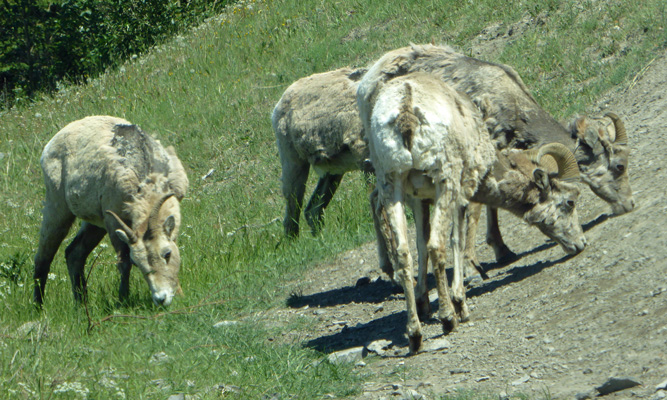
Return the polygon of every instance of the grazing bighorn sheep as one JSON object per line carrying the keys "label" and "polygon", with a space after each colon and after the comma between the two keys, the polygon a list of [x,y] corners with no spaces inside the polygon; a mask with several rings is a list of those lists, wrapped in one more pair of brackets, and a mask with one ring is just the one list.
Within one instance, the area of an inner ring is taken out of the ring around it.
{"label": "grazing bighorn sheep", "polygon": [[[468,318],[463,281],[463,255],[466,238],[466,209],[470,201],[482,202],[507,209],[523,218],[560,243],[569,254],[583,250],[585,242],[574,205],[579,192],[575,186],[562,181],[531,161],[525,151],[513,150],[504,155],[496,155],[495,147],[484,126],[479,111],[465,95],[460,95],[435,75],[421,72],[412,73],[387,81],[381,79],[383,64],[378,61],[365,75],[359,85],[357,97],[361,117],[368,141],[371,159],[376,173],[379,198],[390,231],[386,242],[391,244],[391,258],[397,267],[397,275],[405,293],[408,317],[407,328],[411,352],[419,351],[422,337],[417,308],[429,308],[425,288],[427,261],[429,257],[433,264],[439,300],[439,318],[446,334]],[[573,156],[560,143],[541,147],[535,158],[538,162],[547,153],[556,159],[561,179],[573,178],[578,172]],[[413,288],[413,273],[406,228],[405,203],[412,205],[416,224],[419,259],[418,288]],[[454,260],[454,276],[450,298],[445,270],[445,243],[450,221],[452,225],[450,241]],[[429,219],[429,202],[434,204],[433,217]]]}
{"label": "grazing bighorn sheep", "polygon": [[358,82],[365,70],[342,69],[313,75],[300,79],[288,87],[274,108],[272,115],[272,124],[276,137],[282,165],[282,191],[287,203],[284,221],[285,232],[289,236],[298,236],[300,214],[310,166],[319,174],[319,181],[304,212],[306,219],[314,234],[319,230],[322,219],[323,209],[327,206],[346,172],[360,169],[366,172],[371,172],[372,168],[368,159],[368,149],[363,139],[362,128],[356,104],[356,91]]}
{"label": "grazing bighorn sheep", "polygon": [[[433,73],[456,90],[467,94],[480,109],[487,128],[498,148],[515,148],[522,149],[538,147],[546,143],[560,142],[574,153],[583,179],[597,195],[610,204],[615,214],[621,214],[635,208],[627,173],[628,158],[627,137],[621,120],[613,114],[606,114],[607,123],[597,119],[585,120],[579,119],[569,132],[539,106],[517,73],[507,65],[486,62],[465,56],[446,46],[424,45],[413,45],[392,51],[384,55],[375,65],[380,70],[378,80],[387,81],[399,76],[419,71]],[[497,211],[490,206],[487,240],[493,247],[498,260],[514,255],[503,242],[497,223]],[[466,258],[478,268],[474,249],[474,230],[470,228]],[[481,210],[478,206],[472,210],[472,220],[478,219]],[[471,221],[471,228],[476,227],[476,221]]]}
{"label": "grazing bighorn sheep", "polygon": [[41,306],[50,266],[56,252],[76,217],[82,220],[81,228],[65,252],[68,269],[75,300],[80,301],[86,296],[85,262],[87,257],[108,232],[118,258],[117,266],[121,275],[119,292],[121,301],[129,295],[129,280],[132,263],[139,268],[149,286],[154,304],[168,306],[176,293],[182,293],[178,278],[180,256],[176,242],[181,220],[179,203],[186,193],[188,181],[185,171],[173,148],[165,148],[157,141],[126,120],[108,116],[92,116],[70,123],[55,135],[45,147],[40,160],[45,179],[46,197],[34,272],[35,285],[34,301]]}

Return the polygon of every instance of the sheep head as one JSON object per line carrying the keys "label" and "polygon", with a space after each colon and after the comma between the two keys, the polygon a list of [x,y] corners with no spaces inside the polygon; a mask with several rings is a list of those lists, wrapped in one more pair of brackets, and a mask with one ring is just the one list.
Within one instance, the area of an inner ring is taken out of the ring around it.
{"label": "sheep head", "polygon": [[586,242],[575,206],[580,192],[575,184],[568,182],[578,178],[577,164],[571,152],[563,145],[556,143],[549,143],[536,151],[511,149],[501,153],[500,158],[506,160],[505,168],[495,173],[498,178],[498,188],[510,211],[520,216],[531,225],[535,225],[546,235],[561,245],[568,254],[576,254],[585,248]]}
{"label": "sheep head", "polygon": [[178,276],[180,265],[180,255],[176,241],[180,224],[180,216],[179,203],[174,194],[170,193],[163,196],[154,204],[147,218],[134,230],[122,221],[120,217],[111,210],[105,211],[115,219],[119,227],[114,232],[122,242],[128,245],[132,262],[140,269],[151,291],[152,299],[156,305],[169,306],[175,294],[182,294]]}
{"label": "sheep head", "polygon": [[570,127],[571,133],[577,137],[579,144],[577,151],[577,156],[583,181],[589,185],[595,194],[610,204],[613,213],[619,215],[633,210],[635,205],[628,177],[628,164],[629,152],[627,134],[623,122],[616,114],[608,113],[603,117],[579,117]]}

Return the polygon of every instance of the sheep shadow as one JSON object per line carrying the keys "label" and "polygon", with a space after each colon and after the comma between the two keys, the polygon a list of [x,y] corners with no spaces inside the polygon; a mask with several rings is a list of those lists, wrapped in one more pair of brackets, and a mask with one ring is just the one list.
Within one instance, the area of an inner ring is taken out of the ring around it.
{"label": "sheep shadow", "polygon": [[305,306],[314,307],[330,307],[344,304],[355,303],[381,303],[388,299],[390,296],[402,293],[402,288],[398,285],[386,280],[378,279],[372,282],[365,282],[362,278],[354,285],[334,289],[309,295],[292,294],[286,301],[287,306],[294,308],[300,308]]}
{"label": "sheep shadow", "polygon": [[[556,242],[552,240],[548,240],[548,241],[534,248],[524,252],[516,254],[513,254],[506,258],[495,262],[481,262],[480,265],[485,272],[496,269],[504,268],[514,263],[527,256],[541,252],[557,246]],[[594,219],[582,225],[582,228],[584,232],[588,231],[612,217],[610,214],[601,214]]]}
{"label": "sheep shadow", "polygon": [[[403,347],[408,346],[408,341],[404,334],[407,315],[406,310],[373,319],[365,323],[360,323],[354,326],[346,326],[339,332],[318,337],[305,343],[304,346],[317,350],[324,353],[329,353],[358,346],[365,346],[374,341],[382,339],[390,340],[394,346]],[[401,293],[400,289],[389,282],[385,282],[376,287],[371,284],[359,287],[348,287],[303,297],[300,306],[309,305],[323,305],[330,306],[342,304],[346,302],[379,302],[393,294]],[[565,256],[557,260],[540,262],[529,265],[517,266],[510,269],[502,279],[487,281],[480,285],[467,290],[467,297],[471,298],[492,292],[509,284],[519,282],[548,268],[566,261],[573,256]],[[438,299],[431,302],[432,315],[436,315],[438,308]],[[380,286],[391,290],[382,295],[375,292]],[[432,318],[424,323],[428,324],[441,324],[437,319]],[[434,281],[433,275],[429,273],[429,287],[433,287]],[[344,297],[344,293],[354,293],[352,298]],[[369,293],[369,298],[364,297]],[[449,276],[452,271],[448,271]]]}
{"label": "sheep shadow", "polygon": [[[304,346],[326,353],[329,353],[358,346],[365,346],[374,341],[382,339],[390,340],[394,346],[404,347],[409,345],[404,333],[407,315],[404,310],[393,314],[373,319],[365,323],[360,323],[354,326],[346,326],[339,332],[318,337],[305,343]],[[386,280],[379,279],[373,282],[358,281],[355,285],[340,288],[305,296],[292,296],[287,301],[288,306],[298,308],[306,306],[315,307],[329,307],[352,303],[381,303],[393,296],[402,293],[402,287]],[[487,280],[467,290],[466,294],[468,298],[474,298],[533,276],[548,268],[565,262],[577,255],[566,255],[554,260],[536,262],[531,264],[515,265],[503,273],[502,278]],[[482,263],[485,270],[496,269],[509,266],[522,258],[557,246],[556,242],[550,241],[520,254],[504,263]],[[609,215],[603,214],[583,225],[583,230],[587,231],[608,219]],[[431,302],[432,315],[436,315],[438,308],[438,299]],[[428,274],[428,287],[435,287],[435,281],[433,274]],[[446,270],[449,282],[454,277],[452,268]],[[425,324],[439,324],[438,319],[432,318]]]}

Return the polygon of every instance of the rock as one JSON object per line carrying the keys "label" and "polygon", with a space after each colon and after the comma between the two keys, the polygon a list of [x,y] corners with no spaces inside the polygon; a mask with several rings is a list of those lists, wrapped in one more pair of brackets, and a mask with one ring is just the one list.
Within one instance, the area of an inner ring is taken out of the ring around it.
{"label": "rock", "polygon": [[39,334],[39,333],[41,329],[41,323],[38,321],[30,321],[23,324],[18,328],[16,330],[16,335],[19,336],[28,336],[31,334]]}
{"label": "rock", "polygon": [[591,399],[595,397],[595,392],[592,390],[591,390],[587,392],[581,392],[576,394],[575,396],[575,400],[584,400]]}
{"label": "rock", "polygon": [[381,339],[372,342],[366,347],[369,352],[372,352],[381,355],[384,353],[391,347],[392,343],[391,341],[385,339]]}
{"label": "rock", "polygon": [[362,360],[367,354],[366,347],[360,346],[329,354],[328,358],[329,362],[337,365],[347,363],[355,363]]}
{"label": "rock", "polygon": [[220,384],[218,385],[214,385],[211,389],[211,390],[220,392],[219,395],[224,395],[228,393],[234,394],[238,394],[241,393],[241,388],[237,386],[233,385]]}
{"label": "rock", "polygon": [[523,375],[522,377],[512,382],[511,383],[512,386],[517,386],[527,382],[531,379],[530,378],[528,375]]}
{"label": "rock", "polygon": [[175,394],[168,397],[168,400],[185,400],[185,395],[182,393],[178,393],[180,394]]}
{"label": "rock", "polygon": [[149,361],[151,363],[153,363],[158,364],[163,363],[169,360],[169,356],[164,352],[160,352],[152,355]]}
{"label": "rock", "polygon": [[468,369],[460,368],[450,369],[450,374],[454,375],[455,374],[461,374],[468,373],[471,371]]}
{"label": "rock", "polygon": [[661,383],[656,386],[656,391],[661,390],[667,390],[667,379]]}
{"label": "rock", "polygon": [[401,400],[426,400],[426,397],[422,394],[418,392],[415,390],[407,388],[403,388],[393,393],[394,396],[401,396],[399,397],[393,397]]}
{"label": "rock", "polygon": [[218,322],[213,325],[213,328],[219,328],[224,327],[233,326],[238,324],[238,321],[232,321],[225,320]]}
{"label": "rock", "polygon": [[633,378],[623,377],[620,378],[616,377],[609,378],[605,383],[595,388],[600,395],[605,395],[637,386],[642,384]]}
{"label": "rock", "polygon": [[667,392],[666,392],[663,390],[658,390],[654,396],[650,398],[652,399],[650,400],[662,400],[666,398],[667,398]]}
{"label": "rock", "polygon": [[451,344],[446,338],[438,338],[440,339],[428,340],[424,342],[422,347],[421,352],[436,351],[452,347]]}

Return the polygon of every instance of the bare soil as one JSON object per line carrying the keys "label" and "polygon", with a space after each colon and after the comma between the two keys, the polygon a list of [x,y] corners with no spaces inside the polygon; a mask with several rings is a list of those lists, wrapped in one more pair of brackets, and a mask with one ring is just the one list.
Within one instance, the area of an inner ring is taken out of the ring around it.
{"label": "bare soil", "polygon": [[[479,257],[491,278],[467,290],[472,319],[445,337],[436,319],[424,323],[425,345],[445,338],[447,343],[444,348],[409,356],[405,331],[406,315],[403,294],[378,268],[374,242],[340,255],[333,261],[316,266],[292,286],[293,297],[281,308],[273,311],[279,324],[298,318],[308,321],[306,330],[285,331],[281,340],[292,341],[329,353],[386,339],[389,344],[380,354],[371,352],[357,368],[371,379],[357,399],[410,398],[409,392],[431,398],[461,389],[512,397],[521,392],[533,398],[571,399],[582,393],[588,393],[612,377],[630,377],[640,382],[639,386],[606,395],[610,399],[661,399],[665,392],[656,390],[656,386],[667,379],[667,186],[667,166],[664,161],[667,150],[667,57],[666,53],[658,55],[629,85],[607,94],[590,111],[591,115],[613,110],[625,121],[631,145],[630,177],[638,208],[628,214],[609,219],[609,207],[584,186],[578,207],[589,245],[584,252],[574,257],[566,257],[562,249],[539,232],[511,215],[500,212],[501,227],[507,243],[521,258],[507,265],[496,265],[492,250],[483,242],[485,228],[481,222],[477,241]],[[508,32],[492,26],[491,39],[479,40],[480,47],[492,39],[505,40]],[[431,289],[431,309],[437,311],[437,298]]]}

